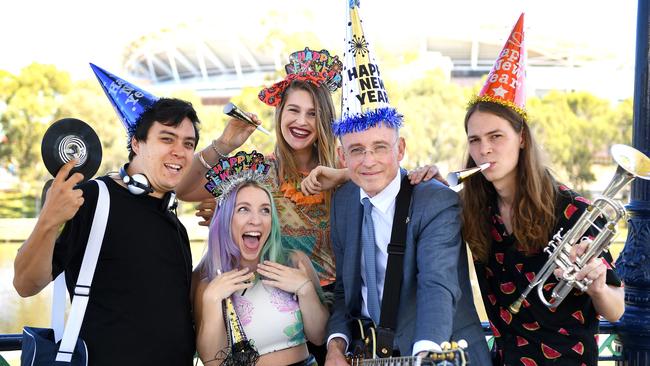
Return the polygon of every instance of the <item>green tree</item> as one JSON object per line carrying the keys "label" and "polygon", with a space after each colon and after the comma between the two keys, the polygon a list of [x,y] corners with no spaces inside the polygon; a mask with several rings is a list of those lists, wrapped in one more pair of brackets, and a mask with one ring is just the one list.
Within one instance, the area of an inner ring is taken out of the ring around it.
{"label": "green tree", "polygon": [[48,175],[40,159],[40,142],[45,130],[55,117],[63,101],[63,96],[71,89],[71,82],[68,73],[57,70],[54,66],[34,63],[22,69],[19,75],[13,75],[5,71],[0,71],[0,100],[5,107],[0,120],[2,130],[6,137],[6,143],[0,145],[0,158],[3,164],[14,163],[18,175],[22,181],[27,182],[41,181]]}
{"label": "green tree", "polygon": [[628,98],[619,103],[615,108],[612,129],[613,134],[612,137],[612,141],[619,143],[630,145],[632,144],[633,116],[633,98]]}
{"label": "green tree", "polygon": [[57,119],[70,117],[80,119],[90,125],[99,137],[102,147],[102,162],[95,176],[103,175],[110,171],[117,171],[121,165],[125,163],[128,155],[127,146],[127,134],[122,123],[98,83],[94,80],[86,80],[75,83],[71,91],[63,97],[63,102],[56,115]]}
{"label": "green tree", "polygon": [[607,150],[617,132],[617,126],[625,122],[617,121],[617,116],[608,101],[594,96],[586,92],[574,92],[568,93],[556,91],[552,91],[541,98],[530,98],[527,104],[531,128],[550,157],[556,171],[561,179],[566,181],[580,191],[584,191],[586,185],[596,179],[591,169],[595,162],[595,157],[607,154]]}
{"label": "green tree", "polygon": [[405,117],[405,122],[402,134],[407,142],[407,154],[408,158],[404,165],[410,168],[421,165],[434,163],[438,164],[443,163],[454,169],[462,165],[462,157],[466,148],[466,141],[463,123],[466,103],[466,99],[462,88],[456,84],[451,83],[441,70],[434,70],[426,73],[422,78],[414,81],[400,88],[396,85],[386,85],[391,94],[392,102]]}

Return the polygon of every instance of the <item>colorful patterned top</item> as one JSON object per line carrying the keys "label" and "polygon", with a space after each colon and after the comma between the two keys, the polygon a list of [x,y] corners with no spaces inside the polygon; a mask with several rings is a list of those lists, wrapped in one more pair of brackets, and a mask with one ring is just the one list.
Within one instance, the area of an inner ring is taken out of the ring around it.
{"label": "colorful patterned top", "polygon": [[[497,202],[491,206],[492,234],[493,241],[487,266],[479,262],[474,262],[485,307],[496,342],[497,365],[597,365],[598,350],[595,335],[598,330],[599,319],[590,297],[586,294],[574,289],[556,309],[549,309],[539,299],[535,288],[524,302],[518,314],[514,315],[508,310],[508,306],[515,302],[547,260],[548,255],[542,251],[531,255],[520,251],[514,236],[508,234],[499,214]],[[556,201],[556,216],[558,220],[552,234],[563,228],[563,234],[572,227],[589,204],[588,200],[578,195],[565,186],[560,186]],[[612,269],[612,258],[608,252],[602,256],[608,267],[606,281],[608,285],[621,286],[621,282]],[[558,281],[552,276],[544,287],[545,298],[550,300],[550,291]]]}
{"label": "colorful patterned top", "polygon": [[268,160],[271,166],[266,183],[272,187],[273,198],[278,212],[282,235],[282,241],[286,248],[293,250],[299,250],[303,252],[310,258],[319,277],[321,286],[327,285],[335,281],[335,262],[330,240],[329,209],[327,202],[318,195],[303,197],[295,183],[282,183],[278,176],[277,161],[272,155]]}
{"label": "colorful patterned top", "polygon": [[244,292],[233,293],[232,298],[235,310],[243,328],[247,338],[252,341],[260,355],[293,347],[305,343],[304,329],[301,312],[297,301],[291,294],[271,286],[265,286],[260,280],[255,285]]}

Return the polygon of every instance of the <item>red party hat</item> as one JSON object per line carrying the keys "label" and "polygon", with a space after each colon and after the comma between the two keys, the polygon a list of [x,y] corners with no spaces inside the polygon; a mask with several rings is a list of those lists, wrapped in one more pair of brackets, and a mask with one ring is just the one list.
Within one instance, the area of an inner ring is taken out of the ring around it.
{"label": "red party hat", "polygon": [[523,24],[524,24],[524,13],[522,13],[510,34],[489,75],[485,84],[477,97],[473,98],[469,105],[482,101],[486,101],[500,104],[511,108],[521,115],[525,120],[527,117],[525,109],[526,98],[525,91],[525,61],[526,55],[525,50]]}

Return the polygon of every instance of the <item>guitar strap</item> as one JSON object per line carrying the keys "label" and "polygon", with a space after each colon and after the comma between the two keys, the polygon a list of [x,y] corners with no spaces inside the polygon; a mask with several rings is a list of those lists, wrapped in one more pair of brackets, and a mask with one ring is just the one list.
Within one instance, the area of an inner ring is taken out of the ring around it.
{"label": "guitar strap", "polygon": [[396,205],[392,228],[391,238],[387,249],[388,255],[387,266],[384,285],[381,308],[380,323],[376,330],[377,352],[377,356],[382,358],[392,356],[394,335],[397,324],[397,311],[399,303],[403,272],[403,262],[406,242],[407,228],[413,186],[409,181],[408,176],[404,176],[401,182],[400,189],[396,198]]}

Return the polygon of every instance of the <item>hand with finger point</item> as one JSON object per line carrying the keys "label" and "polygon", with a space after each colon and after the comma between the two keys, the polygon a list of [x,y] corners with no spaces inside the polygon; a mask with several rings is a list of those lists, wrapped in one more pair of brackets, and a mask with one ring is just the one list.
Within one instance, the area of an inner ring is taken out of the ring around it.
{"label": "hand with finger point", "polygon": [[265,262],[257,265],[257,272],[264,276],[263,283],[290,293],[294,293],[298,296],[306,293],[313,288],[305,267],[302,262],[298,262],[298,268],[293,268],[269,261],[263,261]]}
{"label": "hand with finger point", "polygon": [[[256,127],[244,121],[234,118],[230,118],[227,123],[224,130],[221,135],[217,140],[218,143],[228,148],[228,150],[232,151],[243,145],[250,136],[256,129]],[[262,124],[255,114],[245,112],[257,125]]]}
{"label": "hand with finger point", "polygon": [[209,226],[213,217],[216,206],[216,200],[213,198],[207,198],[199,203],[196,208],[195,216],[201,217],[204,220],[197,223],[201,226]]}
{"label": "hand with finger point", "polygon": [[242,268],[244,269],[234,270],[217,275],[207,286],[203,294],[203,303],[220,303],[235,292],[249,288],[253,285],[252,279],[254,278],[254,273],[250,272],[248,268]]}
{"label": "hand with finger point", "polygon": [[46,198],[40,215],[38,220],[47,220],[53,226],[58,226],[63,224],[74,216],[84,202],[83,193],[81,189],[75,189],[76,185],[83,181],[84,178],[82,174],[77,172],[68,178],[70,172],[78,161],[74,159],[62,166],[54,179],[52,184],[46,194]]}
{"label": "hand with finger point", "polygon": [[316,168],[312,169],[308,176],[304,178],[300,185],[302,193],[305,195],[312,195],[317,194],[323,191],[331,190],[344,183],[348,180],[347,169],[339,169],[323,166],[317,166]]}
{"label": "hand with finger point", "polygon": [[449,186],[448,182],[443,177],[440,173],[436,165],[424,165],[408,172],[410,183],[414,185],[424,181],[428,181],[432,179],[435,179],[448,186]]}

